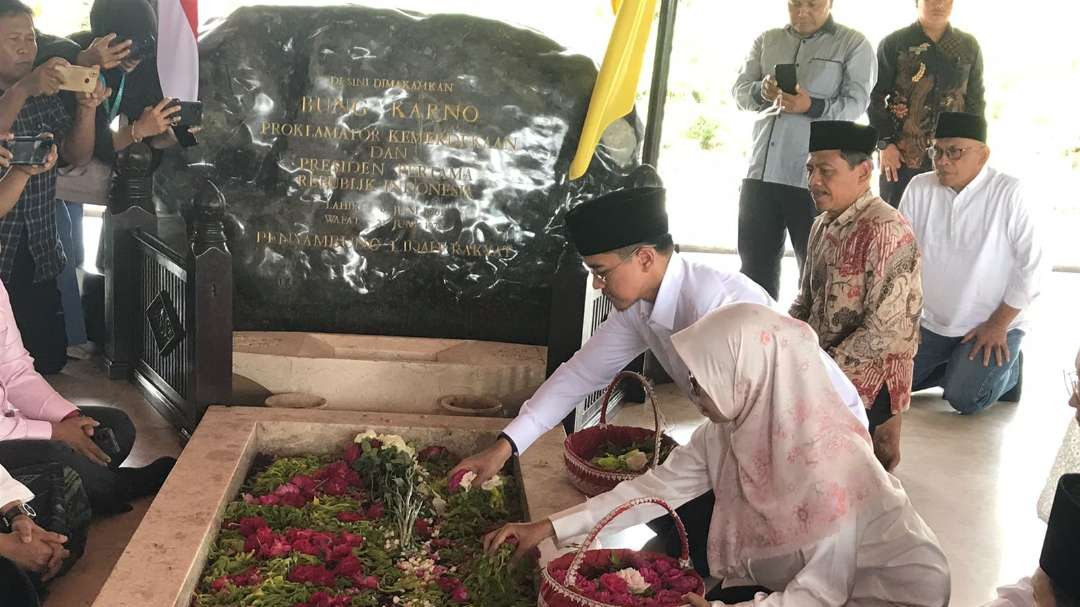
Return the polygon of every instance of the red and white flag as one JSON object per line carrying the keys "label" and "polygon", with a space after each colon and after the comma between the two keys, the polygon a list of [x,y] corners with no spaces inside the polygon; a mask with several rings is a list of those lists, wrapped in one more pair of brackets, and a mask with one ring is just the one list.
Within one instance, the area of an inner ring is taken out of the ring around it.
{"label": "red and white flag", "polygon": [[166,98],[175,98],[185,101],[198,101],[199,59],[197,40],[198,36],[198,0],[158,0],[158,46],[157,59],[159,75],[163,93]]}

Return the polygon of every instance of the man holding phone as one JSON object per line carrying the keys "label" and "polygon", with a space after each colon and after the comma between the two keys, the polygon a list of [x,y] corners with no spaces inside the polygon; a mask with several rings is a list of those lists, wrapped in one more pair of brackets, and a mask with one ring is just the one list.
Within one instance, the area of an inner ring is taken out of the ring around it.
{"label": "man holding phone", "polygon": [[873,48],[861,33],[834,22],[831,14],[832,0],[787,0],[790,22],[786,27],[769,30],[757,37],[732,90],[738,108],[759,113],[754,126],[752,161],[740,195],[738,247],[744,273],[767,290],[775,298],[779,297],[781,260],[785,249],[785,235],[789,232],[801,272],[805,259],[809,232],[817,212],[806,186],[805,162],[808,154],[810,123],[816,120],[857,120],[866,110],[876,71]]}
{"label": "man holding phone", "polygon": [[[0,276],[10,293],[16,320],[27,340],[26,346],[35,360],[36,369],[45,374],[60,372],[66,362],[66,341],[62,310],[56,279],[64,265],[64,253],[58,237],[55,215],[56,170],[31,175],[15,207],[0,222]],[[38,52],[32,10],[17,0],[0,0],[0,89],[4,90],[0,103],[0,132],[11,132],[18,136],[38,136],[45,133],[55,134],[58,157],[71,166],[80,166],[89,162],[94,148],[96,110],[108,93],[100,83],[91,93],[77,93],[77,105],[72,117],[56,94],[64,85],[68,61],[54,57],[35,69],[34,62]]]}

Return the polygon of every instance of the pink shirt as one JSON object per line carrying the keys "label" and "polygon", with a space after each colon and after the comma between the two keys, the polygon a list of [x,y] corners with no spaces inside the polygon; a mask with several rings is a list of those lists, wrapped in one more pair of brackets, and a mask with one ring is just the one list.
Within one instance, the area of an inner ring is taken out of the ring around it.
{"label": "pink shirt", "polygon": [[0,440],[27,439],[49,439],[53,436],[51,422],[58,422],[77,408],[61,396],[34,370],[33,360],[25,349],[15,320],[6,288],[0,283]]}

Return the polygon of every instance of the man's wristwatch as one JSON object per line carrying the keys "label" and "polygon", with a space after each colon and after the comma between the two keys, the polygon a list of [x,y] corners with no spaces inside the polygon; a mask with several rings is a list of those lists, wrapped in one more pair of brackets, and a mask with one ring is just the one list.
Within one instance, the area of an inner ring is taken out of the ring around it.
{"label": "man's wristwatch", "polygon": [[1,524],[4,528],[5,532],[12,532],[15,520],[20,516],[26,516],[32,519],[36,518],[36,513],[33,508],[27,504],[19,502],[16,506],[10,508],[1,514],[2,522]]}
{"label": "man's wristwatch", "polygon": [[886,149],[890,145],[894,144],[893,138],[884,138],[878,140],[876,146],[877,150],[882,151]]}

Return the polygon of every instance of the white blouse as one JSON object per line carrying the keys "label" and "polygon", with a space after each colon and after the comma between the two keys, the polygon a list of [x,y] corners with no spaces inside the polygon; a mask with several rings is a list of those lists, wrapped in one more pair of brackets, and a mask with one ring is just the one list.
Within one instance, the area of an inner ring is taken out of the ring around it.
{"label": "white blouse", "polygon": [[[910,606],[940,607],[948,604],[951,590],[948,565],[934,533],[918,515],[908,500],[903,506],[874,517],[859,517],[836,534],[792,554],[774,558],[749,560],[745,564],[750,578],[743,580],[724,580],[724,586],[759,585],[776,590],[770,595],[759,594],[756,599],[740,606],[865,607],[899,604]],[[563,543],[588,533],[600,519],[626,501],[645,496],[661,497],[675,508],[711,490],[728,454],[729,431],[720,424],[706,423],[695,431],[687,445],[675,448],[663,465],[633,480],[621,483],[612,490],[550,517],[559,542]],[[612,524],[615,529],[646,522],[666,514],[662,507],[640,506],[616,519]],[[902,490],[899,481],[890,476],[894,486]]]}
{"label": "white blouse", "polygon": [[24,485],[13,478],[3,466],[0,466],[0,507],[16,501],[26,503],[32,500],[34,496],[32,492]]}

